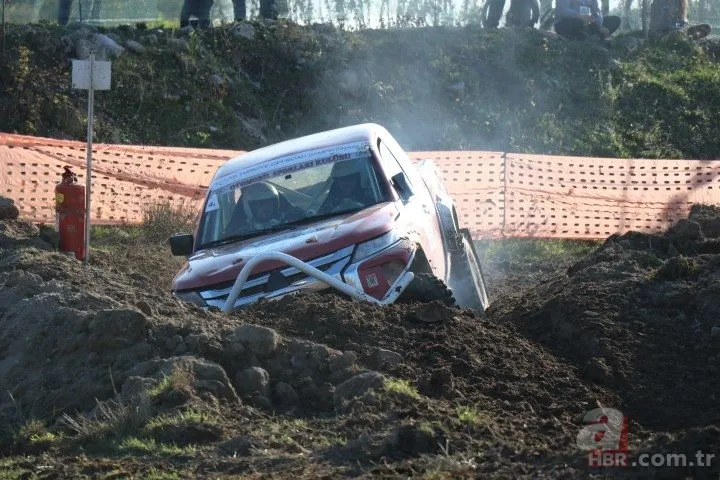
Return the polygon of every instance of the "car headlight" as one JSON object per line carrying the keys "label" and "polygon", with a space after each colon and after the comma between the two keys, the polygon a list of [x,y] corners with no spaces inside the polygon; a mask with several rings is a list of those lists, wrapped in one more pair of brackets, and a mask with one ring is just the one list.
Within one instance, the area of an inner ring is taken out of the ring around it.
{"label": "car headlight", "polygon": [[355,263],[376,253],[396,243],[400,238],[396,230],[392,230],[382,235],[357,245],[351,259],[351,263]]}
{"label": "car headlight", "polygon": [[188,291],[186,292],[173,292],[173,295],[179,299],[186,302],[196,304],[198,307],[205,308],[209,307],[205,301],[198,292],[194,291]]}

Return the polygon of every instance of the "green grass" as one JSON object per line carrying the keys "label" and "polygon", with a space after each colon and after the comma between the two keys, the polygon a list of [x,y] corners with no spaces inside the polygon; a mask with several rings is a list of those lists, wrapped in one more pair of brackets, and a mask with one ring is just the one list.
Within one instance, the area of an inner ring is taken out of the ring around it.
{"label": "green grass", "polygon": [[23,466],[18,465],[21,459],[17,458],[9,457],[7,458],[0,458],[0,480],[17,480],[21,479],[32,478],[33,471]]}
{"label": "green grass", "polygon": [[554,239],[505,239],[503,240],[488,240],[476,241],[474,245],[482,265],[500,265],[526,267],[530,267],[534,264],[553,263],[570,259],[576,259],[588,254],[600,245],[601,241],[585,241]]}
{"label": "green grass", "polygon": [[492,423],[491,417],[486,413],[479,410],[473,406],[456,406],[456,414],[460,423],[466,425],[476,427],[474,426],[488,425]]}
{"label": "green grass", "polygon": [[156,429],[161,429],[164,427],[174,425],[181,423],[195,423],[216,424],[220,423],[220,419],[214,415],[207,412],[203,412],[192,409],[173,414],[166,414],[154,417],[149,420],[145,426],[145,431],[149,432]]}
{"label": "green grass", "polygon": [[154,439],[148,439],[137,437],[129,437],[122,440],[117,447],[118,452],[133,454],[141,454],[155,456],[159,457],[174,456],[193,455],[196,451],[196,447],[191,445],[182,447],[172,444],[159,443]]}
{"label": "green grass", "polygon": [[385,379],[384,388],[386,391],[406,396],[413,399],[419,399],[421,396],[417,389],[407,380],[401,379],[390,379]]}

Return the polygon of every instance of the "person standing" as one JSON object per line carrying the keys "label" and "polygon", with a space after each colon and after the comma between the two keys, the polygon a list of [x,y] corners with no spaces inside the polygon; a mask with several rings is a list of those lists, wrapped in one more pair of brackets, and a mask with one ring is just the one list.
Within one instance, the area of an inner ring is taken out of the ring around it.
{"label": "person standing", "polygon": [[180,16],[180,29],[190,25],[190,16],[195,16],[198,20],[198,27],[203,29],[211,27],[210,13],[213,5],[213,0],[184,0],[184,1]]}
{"label": "person standing", "polygon": [[58,3],[57,20],[59,25],[63,26],[67,25],[69,21],[70,13],[72,6],[72,0],[59,0]]}

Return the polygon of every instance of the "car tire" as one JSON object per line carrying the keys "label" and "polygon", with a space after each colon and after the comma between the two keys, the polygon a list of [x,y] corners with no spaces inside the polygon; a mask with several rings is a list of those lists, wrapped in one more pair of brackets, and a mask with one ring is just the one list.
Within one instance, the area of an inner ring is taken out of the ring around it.
{"label": "car tire", "polygon": [[484,276],[476,253],[473,246],[471,237],[466,229],[459,230],[462,240],[462,248],[451,257],[451,269],[450,282],[457,305],[463,308],[470,308],[477,311],[482,315],[489,305]]}
{"label": "car tire", "polygon": [[402,293],[396,303],[427,303],[435,301],[439,301],[447,306],[451,307],[455,305],[455,299],[452,292],[448,286],[440,279],[431,274],[425,273],[417,273],[412,281]]}

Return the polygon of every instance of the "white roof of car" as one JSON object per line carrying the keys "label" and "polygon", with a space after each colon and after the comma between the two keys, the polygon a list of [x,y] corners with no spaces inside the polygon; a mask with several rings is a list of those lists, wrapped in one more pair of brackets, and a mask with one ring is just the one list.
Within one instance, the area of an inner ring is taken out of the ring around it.
{"label": "white roof of car", "polygon": [[214,177],[213,181],[234,173],[263,163],[275,159],[311,150],[364,141],[371,142],[374,136],[380,133],[388,133],[383,126],[371,123],[357,125],[330,130],[292,139],[250,151],[239,156],[231,159],[220,167]]}

